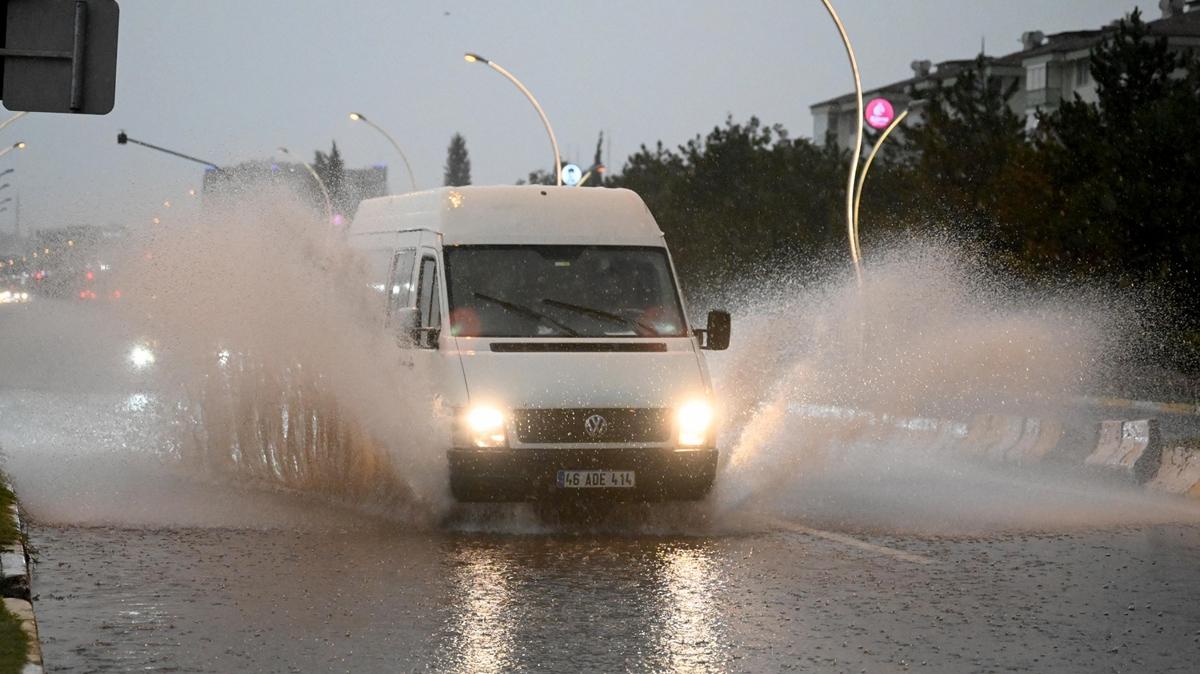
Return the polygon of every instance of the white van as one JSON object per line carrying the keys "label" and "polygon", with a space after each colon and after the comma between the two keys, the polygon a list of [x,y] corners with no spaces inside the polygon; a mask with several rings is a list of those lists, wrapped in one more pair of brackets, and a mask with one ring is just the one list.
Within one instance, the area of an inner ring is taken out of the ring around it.
{"label": "white van", "polygon": [[433,373],[441,408],[454,413],[451,436],[446,438],[452,494],[460,501],[538,501],[603,495],[621,500],[698,500],[706,496],[715,478],[717,455],[713,391],[702,349],[726,349],[731,323],[727,312],[711,311],[705,329],[690,329],[663,235],[642,200],[631,190],[535,186],[447,187],[363,201],[347,236],[351,245],[368,256],[376,289],[384,293],[388,325],[402,337],[414,360],[424,360]]}

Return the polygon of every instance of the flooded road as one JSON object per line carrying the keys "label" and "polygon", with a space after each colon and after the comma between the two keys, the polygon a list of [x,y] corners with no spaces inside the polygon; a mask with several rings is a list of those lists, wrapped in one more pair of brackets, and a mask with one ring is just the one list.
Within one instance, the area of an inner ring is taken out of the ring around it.
{"label": "flooded road", "polygon": [[35,579],[45,654],[52,671],[156,670],[183,671],[779,671],[783,670],[886,671],[1193,671],[1200,651],[1200,528],[1175,526],[971,539],[864,538],[865,542],[927,558],[923,564],[793,531],[714,536],[625,536],[578,534],[397,533],[384,523],[364,521],[343,530],[133,529],[36,525],[31,536],[41,559]]}
{"label": "flooded road", "polygon": [[[30,517],[30,541],[36,550],[35,601],[48,671],[462,671],[997,671],[1195,671],[1200,635],[1200,511],[1186,501],[1156,498],[1113,484],[1075,483],[1034,470],[993,471],[892,451],[886,469],[863,474],[852,463],[820,475],[771,476],[772,498],[747,501],[744,510],[718,513],[716,507],[624,509],[588,526],[545,523],[523,508],[455,510],[431,525],[365,502],[349,502],[201,475],[178,460],[171,406],[119,357],[133,334],[112,333],[114,357],[103,359],[49,357],[0,389],[0,449]],[[98,332],[55,325],[63,354],[86,350]]]}

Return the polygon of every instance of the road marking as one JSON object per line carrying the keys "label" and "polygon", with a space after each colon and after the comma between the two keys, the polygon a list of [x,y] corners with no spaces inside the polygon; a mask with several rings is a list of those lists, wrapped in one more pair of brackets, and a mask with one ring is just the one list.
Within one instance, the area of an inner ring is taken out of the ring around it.
{"label": "road marking", "polygon": [[921,555],[885,546],[873,544],[847,535],[834,532],[816,529],[778,518],[769,518],[768,523],[791,532],[801,533],[839,543],[877,554],[888,556],[905,561],[924,565],[936,563],[934,559]]}

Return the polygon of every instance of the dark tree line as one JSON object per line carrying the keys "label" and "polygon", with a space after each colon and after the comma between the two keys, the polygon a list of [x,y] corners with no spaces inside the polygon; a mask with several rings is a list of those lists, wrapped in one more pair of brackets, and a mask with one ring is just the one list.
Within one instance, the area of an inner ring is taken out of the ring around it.
{"label": "dark tree line", "polygon": [[[924,119],[893,138],[872,169],[861,209],[864,252],[882,238],[935,229],[954,232],[1031,284],[1076,280],[1159,289],[1172,318],[1161,323],[1200,354],[1200,188],[1200,64],[1192,54],[1169,51],[1165,40],[1151,35],[1135,11],[1094,50],[1091,68],[1098,102],[1068,101],[1051,113],[1038,115],[1034,132],[1007,105],[1013,90],[990,76],[983,58],[948,85],[922,91]],[[607,176],[602,184],[632,188],[644,198],[666,234],[685,282],[705,282],[744,274],[781,260],[845,257],[844,205],[847,152],[789,136],[783,128],[752,118],[743,124],[731,120],[680,147],[644,146],[628,160],[620,174]],[[545,180],[545,172],[534,172],[529,182]]]}

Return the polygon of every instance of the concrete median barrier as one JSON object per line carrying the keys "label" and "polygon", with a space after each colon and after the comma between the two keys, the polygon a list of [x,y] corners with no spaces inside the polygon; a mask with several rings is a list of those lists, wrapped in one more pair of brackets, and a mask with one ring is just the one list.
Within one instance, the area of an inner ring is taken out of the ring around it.
{"label": "concrete median barrier", "polygon": [[1001,415],[985,414],[974,417],[969,426],[966,436],[958,447],[961,452],[970,456],[995,460],[1002,460],[1008,450],[1020,441],[1024,426],[1022,418]]}
{"label": "concrete median barrier", "polygon": [[1193,498],[1200,498],[1200,450],[1183,447],[1176,447],[1163,452],[1161,461],[1157,473],[1147,486],[1157,491],[1183,495]]}
{"label": "concrete median barrier", "polygon": [[987,414],[977,416],[972,420],[965,435],[956,445],[955,449],[964,454],[999,462],[1029,464],[1040,462],[1056,448],[1063,434],[1063,426],[1058,420],[1002,415]]}
{"label": "concrete median barrier", "polygon": [[1156,419],[1145,419],[1132,421],[1102,420],[1097,448],[1084,460],[1086,465],[1121,475],[1139,484],[1147,483],[1158,471],[1162,458],[1162,446]]}
{"label": "concrete median barrier", "polygon": [[1055,419],[1025,418],[1023,422],[1023,430],[1019,441],[1005,452],[1004,459],[1009,462],[1021,464],[1029,464],[1038,463],[1045,459],[1047,455],[1055,449],[1063,434],[1063,425]]}

